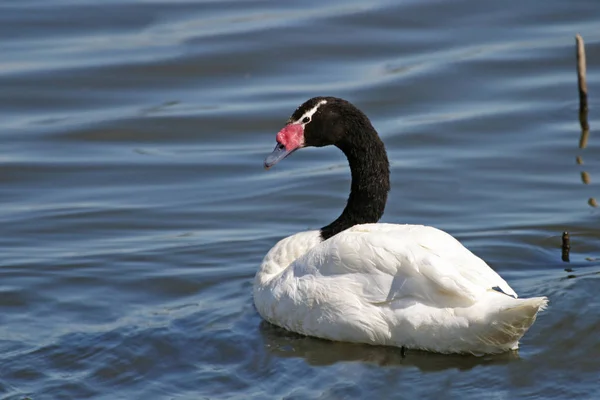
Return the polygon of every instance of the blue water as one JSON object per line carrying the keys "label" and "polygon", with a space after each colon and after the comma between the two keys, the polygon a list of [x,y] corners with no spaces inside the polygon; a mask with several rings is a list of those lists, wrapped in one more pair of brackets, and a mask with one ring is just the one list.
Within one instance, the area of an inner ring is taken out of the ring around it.
{"label": "blue water", "polygon": [[[600,35],[598,31],[600,4],[596,0],[499,2],[459,1],[335,1],[331,2],[111,0],[24,0],[0,2],[0,317],[0,398],[28,399],[431,398],[597,398],[600,363],[600,214],[595,201],[600,195],[600,148],[594,132],[600,121]],[[335,95],[352,101],[370,117],[387,146],[392,166],[392,189],[383,221],[434,225],[451,233],[498,271],[521,296],[548,295],[551,304],[524,338],[518,352],[481,358],[410,352],[403,359],[397,349],[334,343],[290,334],[261,321],[252,303],[252,281],[263,256],[279,239],[299,231],[319,228],[338,216],[347,198],[350,178],[344,156],[333,148],[301,150],[267,173],[261,162],[274,146],[275,135],[298,105],[316,95]],[[579,120],[574,35],[578,32],[586,40],[590,130],[583,147]],[[570,263],[561,261],[561,232],[571,234]]]}

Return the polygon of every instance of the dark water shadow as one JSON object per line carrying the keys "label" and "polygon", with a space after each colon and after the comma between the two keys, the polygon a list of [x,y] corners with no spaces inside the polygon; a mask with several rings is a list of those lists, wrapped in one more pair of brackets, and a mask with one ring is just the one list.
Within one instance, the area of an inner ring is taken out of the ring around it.
{"label": "dark water shadow", "polygon": [[496,355],[475,356],[471,355],[446,355],[414,350],[407,350],[403,356],[400,348],[329,341],[305,336],[284,330],[265,321],[260,322],[259,331],[265,345],[266,351],[277,357],[288,358],[303,358],[307,364],[314,366],[327,366],[342,362],[357,362],[374,364],[383,367],[393,367],[397,366],[416,367],[423,372],[434,372],[450,369],[469,370],[478,366],[501,365],[519,361],[520,357],[517,351],[508,352]]}

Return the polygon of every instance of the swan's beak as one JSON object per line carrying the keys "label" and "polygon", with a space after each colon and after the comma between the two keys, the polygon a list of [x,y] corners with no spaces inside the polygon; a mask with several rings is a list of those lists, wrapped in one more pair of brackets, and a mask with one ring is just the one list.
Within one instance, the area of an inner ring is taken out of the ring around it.
{"label": "swan's beak", "polygon": [[267,156],[264,162],[265,169],[268,169],[291,154],[296,150],[304,146],[304,126],[297,123],[289,123],[280,131],[278,133],[276,137],[277,145],[271,154]]}
{"label": "swan's beak", "polygon": [[273,152],[266,157],[264,161],[264,165],[265,169],[268,169],[294,152],[296,149],[291,150],[287,150],[283,144],[277,143]]}

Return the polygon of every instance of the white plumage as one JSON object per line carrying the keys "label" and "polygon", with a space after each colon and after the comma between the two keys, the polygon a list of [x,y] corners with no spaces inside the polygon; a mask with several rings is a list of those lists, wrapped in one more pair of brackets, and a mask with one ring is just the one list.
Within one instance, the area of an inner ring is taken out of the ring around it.
{"label": "white plumage", "polygon": [[519,340],[535,320],[537,312],[548,304],[545,297],[517,299],[514,291],[496,272],[447,233],[428,226],[384,224],[355,225],[323,242],[318,231],[302,232],[281,240],[267,254],[255,278],[254,297],[256,307],[261,316],[269,322],[298,333],[332,340],[396,346],[446,353],[496,353],[517,348]]}

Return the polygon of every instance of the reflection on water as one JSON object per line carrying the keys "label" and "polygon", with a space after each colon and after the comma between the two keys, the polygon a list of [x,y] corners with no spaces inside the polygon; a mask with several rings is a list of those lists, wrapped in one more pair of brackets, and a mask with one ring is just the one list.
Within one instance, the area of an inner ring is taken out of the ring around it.
{"label": "reflection on water", "polygon": [[342,362],[361,362],[374,364],[382,367],[397,366],[416,367],[422,371],[427,372],[441,371],[449,369],[469,370],[477,366],[492,365],[500,365],[519,361],[518,351],[512,351],[497,355],[476,356],[470,355],[444,355],[413,350],[407,350],[403,356],[401,348],[337,342],[335,342],[299,335],[280,328],[265,321],[261,321],[259,328],[266,351],[278,356],[286,358],[302,358],[307,363],[314,366],[322,366],[331,365]]}
{"label": "reflection on water", "polygon": [[[579,121],[581,131],[578,148],[583,151],[588,145],[588,141],[590,133],[590,126],[588,120],[588,113],[587,100],[584,108],[580,100]],[[565,268],[565,271],[569,273],[564,279],[569,279],[595,276],[600,275],[600,271],[583,272],[575,274],[575,268]],[[570,237],[567,231],[563,235],[562,256],[562,260],[566,262],[570,261],[569,257],[570,247]],[[586,171],[581,171],[581,180],[584,185],[590,185],[591,181],[590,174]],[[589,206],[596,208],[598,205],[595,197],[590,197],[587,202]],[[576,155],[576,163],[579,165],[584,165],[583,154]],[[597,257],[585,257],[585,260],[589,262],[595,262],[599,260]]]}
{"label": "reflection on water", "polygon": [[[579,149],[583,150],[587,147],[590,130],[590,127],[588,121],[588,108],[586,107],[579,110],[579,120],[581,128],[581,133],[579,143]],[[587,185],[589,185],[591,181],[590,178],[590,174],[586,171],[582,171],[581,176],[582,182]],[[592,207],[597,207],[598,205],[595,197],[590,197],[588,200],[588,204]],[[577,164],[582,165],[584,164],[583,156],[579,154],[576,158]]]}

